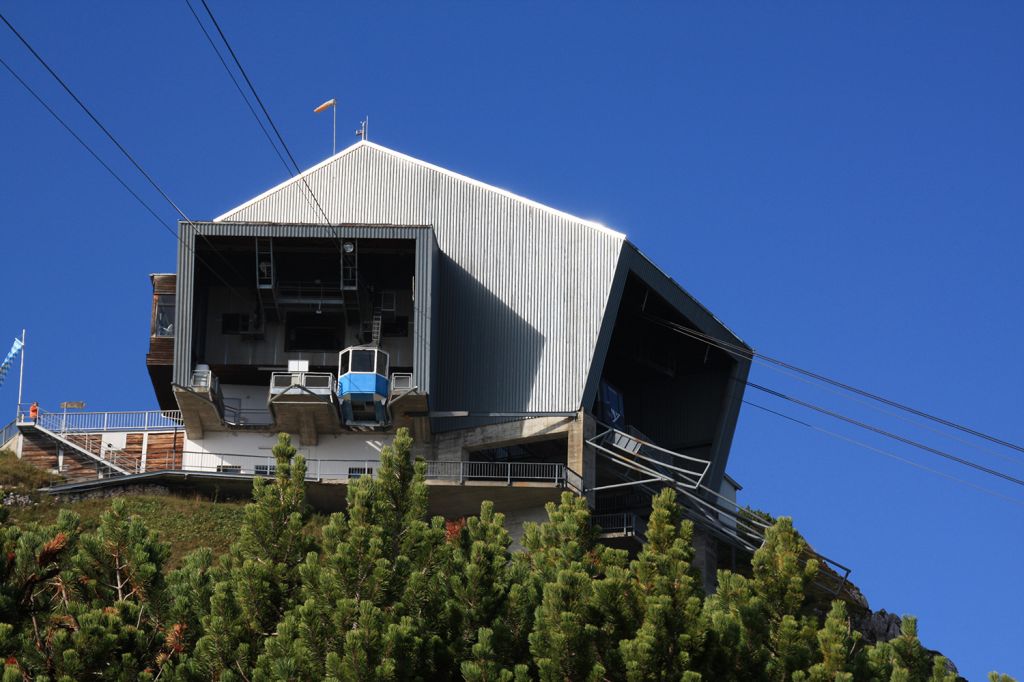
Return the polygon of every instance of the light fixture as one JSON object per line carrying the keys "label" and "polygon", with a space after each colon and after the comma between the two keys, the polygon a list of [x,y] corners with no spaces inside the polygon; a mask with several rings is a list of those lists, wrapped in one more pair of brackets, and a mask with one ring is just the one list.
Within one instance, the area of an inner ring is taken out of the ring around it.
{"label": "light fixture", "polygon": [[348,254],[352,254],[355,250],[355,246],[354,242],[350,241],[345,241],[342,246],[344,253]]}

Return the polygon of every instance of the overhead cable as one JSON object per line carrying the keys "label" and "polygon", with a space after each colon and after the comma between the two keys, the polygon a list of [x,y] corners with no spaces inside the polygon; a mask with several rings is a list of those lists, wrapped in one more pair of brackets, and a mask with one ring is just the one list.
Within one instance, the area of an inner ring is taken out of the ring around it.
{"label": "overhead cable", "polygon": [[889,451],[799,419],[748,400],[743,400],[745,404],[794,423],[877,453],[927,472],[934,474],[984,493],[1012,503],[1017,505],[1024,506],[1024,500],[1005,495],[984,486],[979,485],[967,480],[927,466],[903,457]]}
{"label": "overhead cable", "polygon": [[44,68],[61,86],[64,90],[76,103],[159,194],[181,217],[196,233],[203,237],[212,250],[240,277],[242,276],[227,258],[217,252],[207,236],[202,235],[194,223],[132,155],[128,151],[60,76],[1,12],[0,19]]}
{"label": "overhead cable", "polygon": [[947,452],[932,447],[831,410],[802,400],[756,383],[747,381],[747,385],[753,388],[778,398],[782,399],[861,428],[898,441],[988,474],[1024,487],[1024,480]]}
{"label": "overhead cable", "polygon": [[255,88],[252,82],[227,38],[205,0],[201,0],[206,12],[228,50],[232,58],[268,121],[282,147],[285,151],[299,177],[323,218],[326,224],[330,225],[331,221],[313,192],[278,128]]}
{"label": "overhead cable", "polygon": [[711,343],[728,352],[748,360],[757,358],[841,389],[907,412],[928,420],[1014,450],[1024,453],[1024,446],[1000,438],[887,398],[818,373],[797,366],[746,347],[724,341],[699,331],[644,312],[643,317],[658,324],[674,329],[699,340]]}
{"label": "overhead cable", "polygon": [[174,238],[185,248],[191,251],[198,261],[208,268],[220,281],[232,291],[237,291],[223,277],[195,252],[173,228],[134,190],[125,181],[110,165],[105,162],[91,146],[84,141],[56,111],[46,103],[38,93],[23,79],[19,76],[7,62],[0,58],[0,63],[11,75],[95,160]]}

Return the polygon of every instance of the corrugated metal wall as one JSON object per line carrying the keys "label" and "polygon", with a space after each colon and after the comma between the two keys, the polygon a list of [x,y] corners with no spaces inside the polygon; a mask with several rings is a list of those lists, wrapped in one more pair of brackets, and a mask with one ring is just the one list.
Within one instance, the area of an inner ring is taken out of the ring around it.
{"label": "corrugated metal wall", "polygon": [[[437,410],[504,411],[565,411],[579,409],[624,236],[370,144],[361,144],[306,174],[306,180],[332,223],[416,225],[432,225],[441,251],[438,301],[437,375],[432,383],[432,408]],[[324,220],[302,183],[294,180],[221,217],[217,221],[318,223]]]}

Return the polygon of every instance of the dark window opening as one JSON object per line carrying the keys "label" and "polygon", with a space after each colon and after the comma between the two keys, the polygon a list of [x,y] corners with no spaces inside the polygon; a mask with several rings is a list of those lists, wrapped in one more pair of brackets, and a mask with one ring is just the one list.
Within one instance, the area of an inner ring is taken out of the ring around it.
{"label": "dark window opening", "polygon": [[382,321],[381,330],[382,337],[407,337],[409,334],[409,320],[408,316],[397,316],[391,321]]}
{"label": "dark window opening", "polygon": [[290,352],[306,351],[311,352],[326,352],[337,351],[344,348],[344,314],[318,313],[289,313],[286,317],[285,351]]}
{"label": "dark window opening", "polygon": [[373,373],[375,369],[375,352],[371,350],[352,351],[351,372]]}
{"label": "dark window opening", "polygon": [[174,333],[175,301],[176,299],[174,294],[159,294],[157,298],[152,335],[158,337],[173,337]]}

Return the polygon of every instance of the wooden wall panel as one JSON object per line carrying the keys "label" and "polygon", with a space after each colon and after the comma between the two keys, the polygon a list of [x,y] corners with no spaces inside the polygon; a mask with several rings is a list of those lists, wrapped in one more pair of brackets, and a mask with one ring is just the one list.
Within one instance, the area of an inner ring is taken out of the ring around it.
{"label": "wooden wall panel", "polygon": [[[41,469],[53,471],[57,469],[58,462],[57,447],[52,441],[41,436],[25,434],[22,449],[22,460]],[[65,448],[63,460],[63,467],[59,473],[69,482],[99,478],[99,465],[83,455],[70,448]]]}
{"label": "wooden wall panel", "polygon": [[146,461],[146,471],[155,471],[181,468],[181,455],[184,444],[184,431],[149,433]]}

